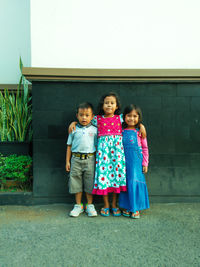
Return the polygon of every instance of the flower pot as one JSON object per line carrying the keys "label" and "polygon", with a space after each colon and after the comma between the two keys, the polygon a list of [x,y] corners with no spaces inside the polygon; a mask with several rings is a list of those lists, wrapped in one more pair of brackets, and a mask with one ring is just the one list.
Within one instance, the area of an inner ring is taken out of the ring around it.
{"label": "flower pot", "polygon": [[20,142],[14,141],[16,142],[12,142],[6,141],[8,142],[0,142],[0,151],[4,156],[8,156],[13,154],[20,155],[28,155],[32,156],[32,143],[30,142]]}
{"label": "flower pot", "polygon": [[19,185],[19,182],[15,180],[6,180],[6,182],[4,184],[4,188],[8,188],[6,189],[16,187]]}

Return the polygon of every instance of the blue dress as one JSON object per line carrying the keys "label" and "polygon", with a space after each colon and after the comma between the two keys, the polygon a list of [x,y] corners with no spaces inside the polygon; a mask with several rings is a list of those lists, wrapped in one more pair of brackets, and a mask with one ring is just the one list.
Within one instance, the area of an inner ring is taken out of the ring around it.
{"label": "blue dress", "polygon": [[136,130],[124,130],[122,134],[123,134],[123,142],[125,154],[126,166],[127,188],[127,192],[121,192],[119,198],[119,206],[129,211],[134,213],[141,210],[149,208],[149,200],[147,188],[145,178],[142,169],[143,156],[142,151],[142,146],[138,144],[138,129]]}

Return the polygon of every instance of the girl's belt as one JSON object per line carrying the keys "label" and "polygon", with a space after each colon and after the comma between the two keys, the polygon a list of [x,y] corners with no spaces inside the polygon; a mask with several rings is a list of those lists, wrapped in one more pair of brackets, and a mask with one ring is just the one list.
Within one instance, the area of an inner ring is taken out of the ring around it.
{"label": "girl's belt", "polygon": [[72,154],[73,156],[81,159],[82,160],[86,159],[91,156],[95,155],[95,151],[94,153],[80,153],[72,152]]}

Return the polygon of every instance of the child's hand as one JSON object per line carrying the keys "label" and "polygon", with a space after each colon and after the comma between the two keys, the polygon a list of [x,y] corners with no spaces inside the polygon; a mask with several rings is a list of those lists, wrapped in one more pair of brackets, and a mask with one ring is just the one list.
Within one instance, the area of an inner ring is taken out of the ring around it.
{"label": "child's hand", "polygon": [[147,134],[146,135],[146,130],[143,124],[140,124],[140,128],[139,135],[140,136],[143,138],[146,138]]}
{"label": "child's hand", "polygon": [[66,163],[66,171],[69,172],[70,170],[70,162]]}
{"label": "child's hand", "polygon": [[147,166],[143,166],[143,173],[147,173],[148,171],[148,167]]}
{"label": "child's hand", "polygon": [[70,134],[71,132],[76,130],[76,126],[77,122],[72,122],[69,126],[68,131]]}

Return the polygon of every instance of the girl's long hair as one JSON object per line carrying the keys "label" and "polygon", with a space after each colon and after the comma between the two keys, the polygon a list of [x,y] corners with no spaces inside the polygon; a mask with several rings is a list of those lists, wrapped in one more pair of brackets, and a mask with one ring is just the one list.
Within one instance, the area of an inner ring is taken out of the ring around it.
{"label": "girl's long hair", "polygon": [[109,96],[111,96],[115,97],[117,105],[118,108],[116,109],[115,114],[118,115],[121,113],[121,104],[119,98],[119,97],[116,93],[112,92],[110,92],[105,94],[100,98],[100,99],[97,110],[98,115],[104,115],[103,105],[104,103],[104,99]]}
{"label": "girl's long hair", "polygon": [[140,123],[142,123],[142,112],[140,108],[140,107],[137,106],[133,104],[129,104],[131,105],[126,106],[123,113],[123,120],[124,122],[122,124],[122,128],[124,129],[128,127],[128,126],[125,121],[125,116],[134,110],[136,111],[139,116],[138,125],[137,123],[136,128],[140,128]]}

